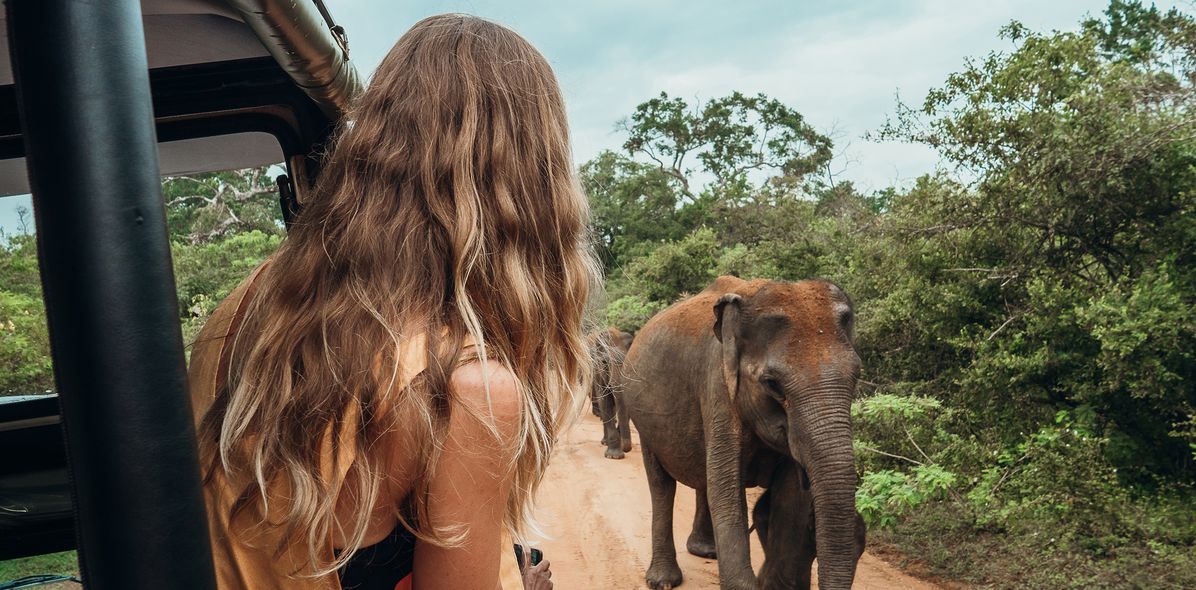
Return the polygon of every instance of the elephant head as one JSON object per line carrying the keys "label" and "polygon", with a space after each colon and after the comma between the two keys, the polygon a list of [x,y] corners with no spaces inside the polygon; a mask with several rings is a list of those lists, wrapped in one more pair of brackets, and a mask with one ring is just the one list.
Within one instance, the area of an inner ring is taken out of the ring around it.
{"label": "elephant head", "polygon": [[607,329],[607,337],[613,354],[618,355],[619,363],[629,350],[633,342],[634,336],[630,333],[624,332],[616,328],[611,327]]}
{"label": "elephant head", "polygon": [[853,347],[853,307],[847,295],[835,285],[821,281],[804,281],[795,283],[767,282],[755,290],[722,295],[715,305],[714,333],[721,347],[721,368],[727,391],[746,428],[751,430],[765,444],[797,461],[808,475],[814,510],[820,588],[849,588],[855,572],[856,473],[853,461],[850,408],[861,363]]}
{"label": "elephant head", "polygon": [[[588,338],[594,373],[592,383],[591,397],[595,404],[599,398],[611,384],[611,380],[618,370],[631,346],[634,336],[617,328],[610,327],[601,331],[589,334]],[[595,405],[595,415],[598,407]]]}

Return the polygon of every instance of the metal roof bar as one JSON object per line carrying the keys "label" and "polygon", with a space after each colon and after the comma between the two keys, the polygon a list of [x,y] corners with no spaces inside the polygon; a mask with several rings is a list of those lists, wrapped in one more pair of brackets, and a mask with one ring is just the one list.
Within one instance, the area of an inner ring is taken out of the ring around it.
{"label": "metal roof bar", "polygon": [[342,28],[332,24],[326,10],[318,0],[226,0],[229,4],[255,32],[263,44],[284,70],[321,108],[334,121],[340,119],[363,89],[362,80],[349,58],[347,41]]}

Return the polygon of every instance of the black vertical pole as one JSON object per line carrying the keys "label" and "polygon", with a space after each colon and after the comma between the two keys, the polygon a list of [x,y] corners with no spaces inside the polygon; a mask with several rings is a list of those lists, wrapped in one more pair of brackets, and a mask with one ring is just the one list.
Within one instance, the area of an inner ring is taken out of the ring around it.
{"label": "black vertical pole", "polygon": [[159,172],[145,41],[139,0],[6,0],[9,36],[34,203],[43,284],[75,498],[81,567],[88,589],[213,589],[215,585],[197,460]]}

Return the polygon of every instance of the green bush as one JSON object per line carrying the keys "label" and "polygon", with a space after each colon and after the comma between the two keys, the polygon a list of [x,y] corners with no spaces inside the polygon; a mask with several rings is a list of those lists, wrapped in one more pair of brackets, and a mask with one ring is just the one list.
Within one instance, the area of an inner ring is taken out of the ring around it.
{"label": "green bush", "polygon": [[714,265],[720,250],[715,233],[707,228],[699,228],[679,241],[662,243],[647,255],[630,262],[623,272],[631,288],[653,302],[670,303],[685,294],[693,294],[702,290],[715,278]]}
{"label": "green bush", "polygon": [[617,328],[625,332],[634,333],[654,315],[666,307],[663,303],[649,301],[638,295],[628,295],[611,301],[604,309],[605,325]]}
{"label": "green bush", "polygon": [[0,395],[39,393],[52,390],[54,385],[48,333],[43,303],[41,299],[0,290]]}
{"label": "green bush", "polygon": [[856,507],[869,527],[889,528],[896,524],[899,518],[908,514],[930,500],[942,498],[955,483],[957,476],[938,465],[916,465],[907,472],[892,470],[871,471],[862,475],[856,496]]}
{"label": "green bush", "polygon": [[1061,412],[1056,423],[1029,435],[1020,443],[998,454],[996,462],[984,470],[978,482],[967,494],[976,516],[978,525],[1026,533],[1045,528],[1055,531],[1057,538],[1096,538],[1123,533],[1119,511],[1128,504],[1128,499],[1118,482],[1115,468],[1104,458],[1103,447],[1107,442],[1071,422],[1066,412]]}
{"label": "green bush", "polygon": [[253,230],[223,239],[193,245],[183,242],[172,243],[172,249],[180,309],[189,316],[201,316],[226,297],[250,272],[278,248],[282,237],[278,234],[269,234]]}

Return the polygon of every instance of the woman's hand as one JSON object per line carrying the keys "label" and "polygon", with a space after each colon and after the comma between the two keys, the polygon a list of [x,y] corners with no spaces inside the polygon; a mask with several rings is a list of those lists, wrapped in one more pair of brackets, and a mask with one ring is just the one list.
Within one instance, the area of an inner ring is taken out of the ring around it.
{"label": "woman's hand", "polygon": [[531,551],[527,551],[523,553],[523,562],[520,566],[524,590],[553,590],[553,584],[551,580],[552,574],[549,561],[543,560],[538,564],[534,566],[530,565]]}

